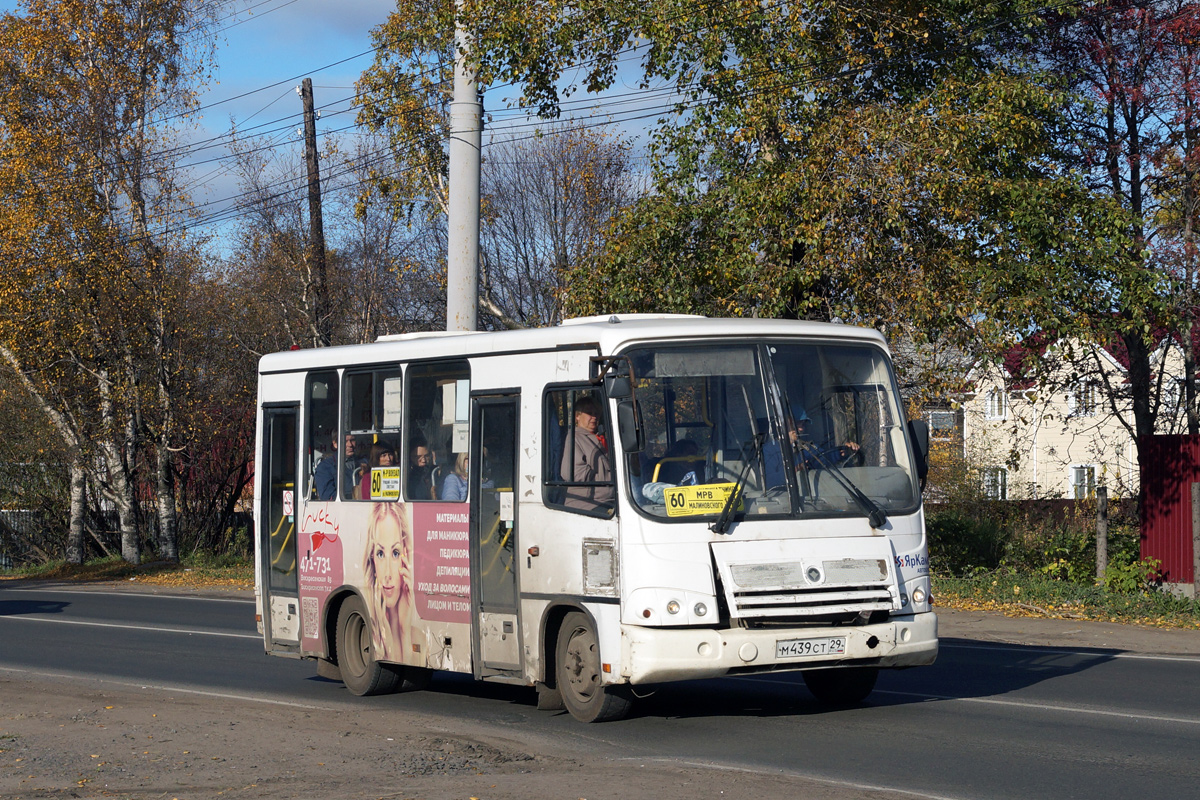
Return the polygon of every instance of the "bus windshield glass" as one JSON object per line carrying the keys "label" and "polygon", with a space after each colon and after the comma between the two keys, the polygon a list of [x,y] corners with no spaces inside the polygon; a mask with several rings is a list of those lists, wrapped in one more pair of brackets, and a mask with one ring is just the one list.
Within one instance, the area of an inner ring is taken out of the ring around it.
{"label": "bus windshield glass", "polygon": [[662,518],[689,519],[718,516],[740,478],[743,490],[738,515],[799,516],[870,516],[873,510],[889,514],[916,510],[919,490],[896,386],[885,353],[872,345],[785,341],[756,342],[635,347],[627,352],[634,376],[639,420],[647,447],[628,456],[629,489],[635,503],[647,514]]}

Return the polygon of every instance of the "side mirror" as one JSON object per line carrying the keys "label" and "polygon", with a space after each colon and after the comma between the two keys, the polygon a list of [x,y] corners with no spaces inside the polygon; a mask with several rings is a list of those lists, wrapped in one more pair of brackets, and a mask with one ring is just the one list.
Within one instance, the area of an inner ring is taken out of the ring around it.
{"label": "side mirror", "polygon": [[913,445],[918,477],[923,485],[928,473],[929,463],[930,434],[928,424],[925,420],[917,419],[908,421],[908,429]]}
{"label": "side mirror", "polygon": [[623,451],[627,453],[633,453],[642,452],[645,448],[644,432],[639,422],[636,406],[632,400],[624,399],[617,403],[617,425]]}
{"label": "side mirror", "polygon": [[617,400],[623,400],[632,396],[632,386],[628,376],[609,373],[604,378],[605,387],[605,391],[608,397]]}

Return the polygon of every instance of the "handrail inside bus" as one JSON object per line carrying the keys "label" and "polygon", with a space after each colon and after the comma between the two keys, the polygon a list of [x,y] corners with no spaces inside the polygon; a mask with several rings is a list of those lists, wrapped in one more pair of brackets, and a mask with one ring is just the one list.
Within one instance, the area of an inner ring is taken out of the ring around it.
{"label": "handrail inside bus", "polygon": [[[277,565],[281,557],[287,553],[287,545],[291,538],[295,529],[293,524],[289,529],[286,535],[280,545],[278,555],[270,562],[273,567]],[[276,528],[276,531],[271,534],[272,540],[280,529],[284,520],[282,517],[280,521],[280,526]]]}
{"label": "handrail inside bus", "polygon": [[652,482],[658,482],[659,471],[664,463],[673,462],[695,461],[700,462],[707,462],[706,456],[699,454],[689,454],[691,455],[671,456],[665,456],[659,459],[655,466],[652,476]]}

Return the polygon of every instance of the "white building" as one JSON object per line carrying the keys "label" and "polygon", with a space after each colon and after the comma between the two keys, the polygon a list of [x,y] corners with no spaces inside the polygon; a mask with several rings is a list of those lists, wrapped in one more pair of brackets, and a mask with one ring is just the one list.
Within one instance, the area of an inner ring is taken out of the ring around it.
{"label": "white building", "polygon": [[[934,440],[962,448],[963,462],[976,470],[983,494],[995,499],[1078,498],[1093,497],[1097,486],[1107,486],[1111,497],[1128,496],[1137,492],[1139,479],[1127,369],[1119,352],[1062,338],[1050,344],[1037,343],[1013,350],[1000,365],[978,365],[968,373],[965,391],[949,407],[926,411]],[[1162,376],[1163,390],[1158,433],[1178,433],[1183,420],[1178,397],[1183,364],[1176,341],[1166,336],[1154,356],[1154,373]]]}

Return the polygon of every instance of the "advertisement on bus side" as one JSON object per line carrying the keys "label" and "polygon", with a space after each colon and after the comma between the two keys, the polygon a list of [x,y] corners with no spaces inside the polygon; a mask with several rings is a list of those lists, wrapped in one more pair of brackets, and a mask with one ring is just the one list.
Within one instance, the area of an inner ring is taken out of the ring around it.
{"label": "advertisement on bus side", "polygon": [[378,502],[309,504],[299,532],[299,589],[303,652],[321,652],[320,620],[331,593],[344,585],[357,586],[371,618],[374,650],[378,660],[452,670],[455,660],[445,644],[457,633],[466,646],[470,621],[470,566],[468,544],[469,514],[465,503],[424,503]]}

